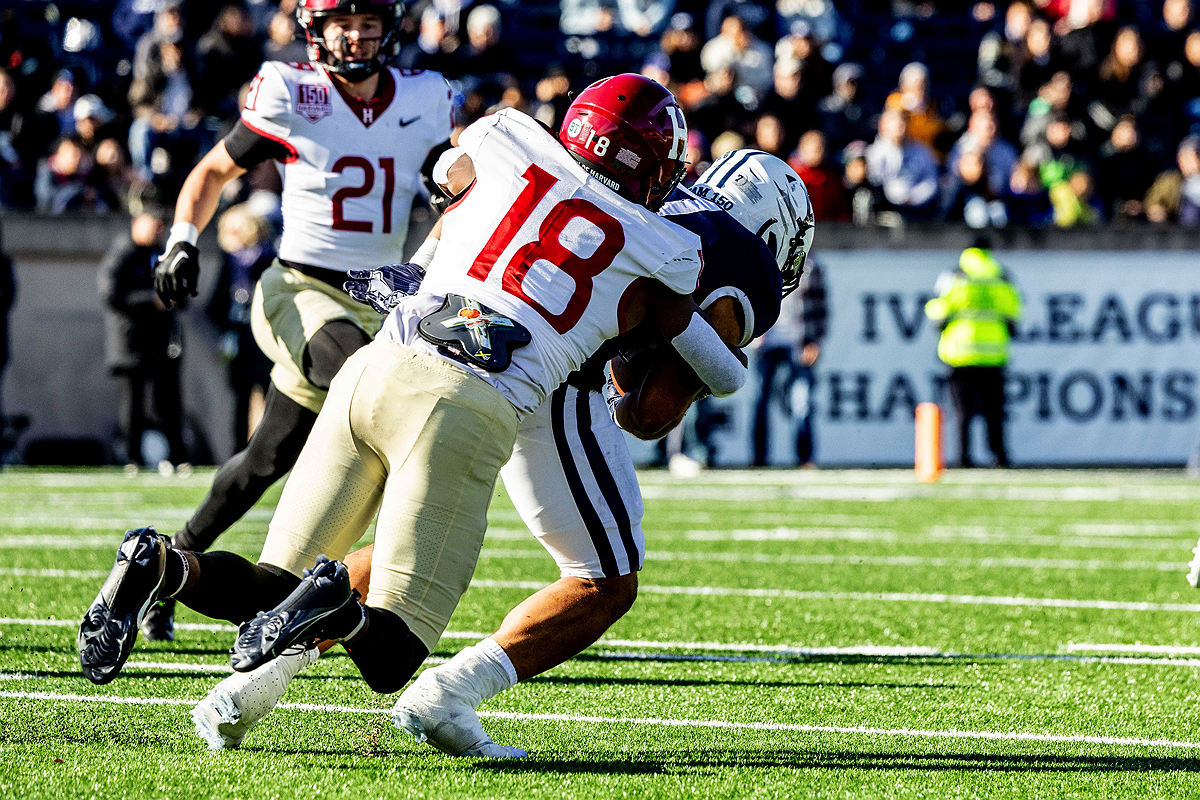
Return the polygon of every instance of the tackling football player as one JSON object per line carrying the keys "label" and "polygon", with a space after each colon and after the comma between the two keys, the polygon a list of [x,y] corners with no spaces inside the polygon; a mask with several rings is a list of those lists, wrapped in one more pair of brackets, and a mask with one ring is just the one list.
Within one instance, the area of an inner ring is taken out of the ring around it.
{"label": "tackling football player", "polygon": [[[251,84],[240,119],[231,133],[200,161],[186,181],[177,200],[174,226],[156,271],[156,288],[163,301],[179,303],[196,294],[199,274],[197,236],[213,217],[224,184],[264,161],[276,160],[283,176],[283,231],[278,260],[262,274],[252,305],[252,329],[258,345],[274,363],[262,421],[245,447],[221,467],[205,500],[173,540],[178,548],[203,552],[253,505],[271,485],[292,468],[324,402],[331,380],[350,354],[369,342],[381,325],[381,315],[349,299],[340,289],[347,269],[396,258],[402,251],[421,170],[428,174],[439,153],[449,146],[452,94],[438,73],[403,71],[383,66],[383,59],[394,50],[403,3],[396,0],[301,0],[296,11],[307,38],[310,63],[265,62]],[[148,639],[173,639],[173,604],[169,601],[151,611],[142,622]],[[427,263],[428,253],[418,253],[417,260]]]}
{"label": "tackling football player", "polygon": [[[475,709],[482,700],[557,665],[594,643],[633,603],[645,551],[641,499],[632,462],[622,436],[601,395],[604,362],[619,353],[613,372],[633,379],[624,395],[610,381],[607,395],[620,426],[643,438],[658,438],[677,423],[704,387],[687,365],[651,333],[640,328],[609,341],[538,409],[520,421],[514,453],[500,474],[521,517],[559,565],[561,578],[509,612],[496,634],[460,652],[450,663],[426,670],[402,695],[394,710],[404,728],[449,754],[506,757],[525,755],[519,748],[494,744],[483,729]],[[742,346],[774,325],[782,297],[796,288],[813,236],[812,208],[801,180],[784,162],[765,153],[744,149],[724,156],[689,190],[677,189],[659,213],[701,237],[705,267],[693,296],[728,344]],[[315,657],[315,650],[299,649],[248,673],[238,673],[221,681],[193,711],[198,733],[215,748],[235,747],[281,697],[291,677]],[[369,591],[371,545],[346,558],[355,590]],[[382,305],[397,301],[389,286],[370,286],[366,277],[347,286]]]}
{"label": "tackling football player", "polygon": [[[316,637],[341,641],[370,687],[383,694],[401,689],[433,648],[470,580],[486,528],[487,509],[501,468],[513,452],[519,420],[533,411],[605,341],[647,319],[715,395],[730,395],[746,380],[740,353],[724,344],[691,299],[700,273],[699,237],[653,214],[683,177],[687,124],[669,91],[641,76],[625,75],[599,81],[578,96],[572,116],[587,121],[562,144],[530,118],[510,108],[485,118],[464,131],[459,143],[475,170],[475,181],[443,218],[443,236],[420,290],[394,309],[377,339],[351,356],[337,376],[278,505],[258,565],[231,553],[179,552],[150,528],[127,532],[110,575],[81,623],[77,645],[84,674],[96,684],[111,681],[126,661],[146,609],[158,598],[172,596],[207,616],[243,622],[230,657],[236,671],[247,672]],[[379,511],[367,603],[359,603],[342,559]],[[393,719],[403,726],[410,716],[400,708]]]}

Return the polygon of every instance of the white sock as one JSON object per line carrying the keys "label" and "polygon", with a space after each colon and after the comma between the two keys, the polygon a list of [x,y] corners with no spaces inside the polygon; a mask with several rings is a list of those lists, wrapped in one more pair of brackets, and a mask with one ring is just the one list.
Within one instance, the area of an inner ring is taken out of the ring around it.
{"label": "white sock", "polygon": [[462,650],[449,662],[433,669],[439,683],[467,699],[473,707],[509,688],[517,682],[516,672],[506,653],[494,640],[487,638],[475,645]]}

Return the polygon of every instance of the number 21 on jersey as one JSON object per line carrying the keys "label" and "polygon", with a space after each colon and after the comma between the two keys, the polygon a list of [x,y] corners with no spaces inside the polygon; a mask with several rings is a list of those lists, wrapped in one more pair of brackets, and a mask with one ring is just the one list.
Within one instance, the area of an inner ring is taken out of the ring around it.
{"label": "number 21 on jersey", "polygon": [[[593,278],[605,270],[625,246],[625,236],[620,222],[586,199],[568,197],[549,208],[540,226],[537,238],[519,248],[513,255],[504,269],[501,286],[504,291],[515,296],[540,313],[559,334],[565,334],[579,322],[591,298]],[[468,276],[484,281],[491,273],[499,257],[511,243],[517,232],[531,216],[558,179],[536,165],[530,165],[522,175],[526,185],[497,227],[469,269]],[[552,264],[571,278],[576,286],[562,312],[554,313],[525,293],[522,284],[532,265],[539,260]],[[569,223],[578,217],[600,229],[603,238],[590,256],[582,257],[566,248],[559,239]]]}

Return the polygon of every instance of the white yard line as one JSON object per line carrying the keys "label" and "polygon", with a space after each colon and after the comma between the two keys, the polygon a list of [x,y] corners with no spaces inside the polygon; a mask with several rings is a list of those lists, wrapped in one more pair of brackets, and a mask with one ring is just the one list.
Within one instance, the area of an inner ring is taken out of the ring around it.
{"label": "white yard line", "polygon": [[[1011,741],[1169,748],[1176,749],[1200,749],[1200,742],[1132,737],[1055,734],[1013,731],[936,730],[905,728],[880,728],[865,726],[835,726],[717,720],[608,717],[584,715],[481,711],[480,716],[486,718],[527,721],[672,727],[874,736],[890,736],[906,738]],[[2,698],[59,702],[100,703],[136,705],[194,705],[198,700],[177,698],[105,696],[39,692],[0,691]],[[390,709],[334,705],[295,703],[281,703],[277,708],[302,711],[356,714],[388,714]]]}
{"label": "white yard line", "polygon": [[1131,644],[1075,643],[1071,642],[1064,647],[1069,652],[1114,652],[1137,653],[1172,655],[1200,655],[1200,646],[1155,645],[1141,644]]}
{"label": "white yard line", "polygon": [[693,541],[876,541],[894,543],[929,543],[952,542],[1022,546],[1040,546],[1084,549],[1174,551],[1185,549],[1191,542],[1191,536],[1171,539],[1121,538],[1087,538],[1046,534],[1038,535],[980,526],[933,526],[922,532],[902,532],[883,529],[861,528],[815,528],[793,527],[698,530],[686,530],[683,535],[685,539]]}

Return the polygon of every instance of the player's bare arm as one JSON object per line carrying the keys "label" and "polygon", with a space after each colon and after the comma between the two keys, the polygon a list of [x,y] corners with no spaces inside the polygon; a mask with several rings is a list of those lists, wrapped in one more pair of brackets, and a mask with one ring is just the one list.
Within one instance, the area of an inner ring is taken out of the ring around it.
{"label": "player's bare arm", "polygon": [[[644,375],[633,374],[635,386],[621,386],[619,376],[614,375],[620,391],[625,391],[615,409],[616,422],[625,430],[640,439],[653,440],[660,438],[677,426],[693,402],[705,391],[706,387],[686,361],[674,351],[665,350],[648,356]],[[734,353],[742,357],[735,344],[743,339],[744,316],[738,302],[733,297],[723,297],[716,300],[704,313],[708,321]]]}

